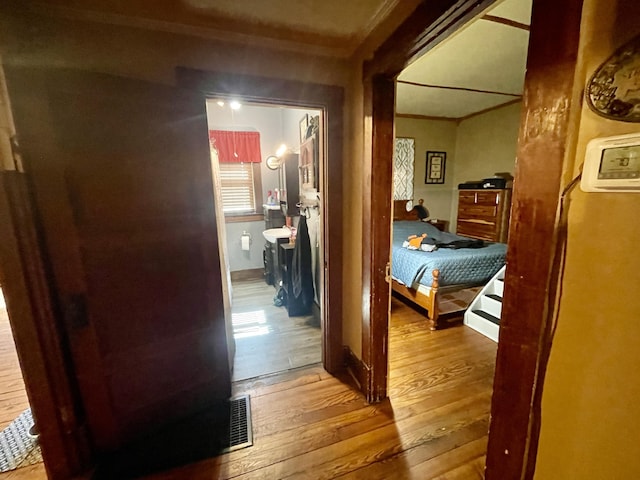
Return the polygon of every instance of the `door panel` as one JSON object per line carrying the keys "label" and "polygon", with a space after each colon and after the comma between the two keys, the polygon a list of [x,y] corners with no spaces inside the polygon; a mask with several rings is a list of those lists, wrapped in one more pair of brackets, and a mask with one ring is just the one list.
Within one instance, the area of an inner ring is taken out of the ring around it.
{"label": "door panel", "polygon": [[7,77],[27,172],[31,177],[76,374],[93,439],[100,451],[112,450],[143,433],[228,398],[231,386],[225,327],[218,242],[204,98],[199,95],[153,84],[85,72],[8,68]]}

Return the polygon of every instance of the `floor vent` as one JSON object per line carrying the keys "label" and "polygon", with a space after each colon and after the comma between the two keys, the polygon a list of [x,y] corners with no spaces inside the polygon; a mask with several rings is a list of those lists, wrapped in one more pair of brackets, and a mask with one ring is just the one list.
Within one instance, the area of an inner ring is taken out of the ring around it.
{"label": "floor vent", "polygon": [[248,447],[253,445],[252,425],[251,418],[250,399],[249,395],[236,396],[230,400],[230,413],[231,417],[230,422],[229,446],[224,449],[222,453],[225,453]]}

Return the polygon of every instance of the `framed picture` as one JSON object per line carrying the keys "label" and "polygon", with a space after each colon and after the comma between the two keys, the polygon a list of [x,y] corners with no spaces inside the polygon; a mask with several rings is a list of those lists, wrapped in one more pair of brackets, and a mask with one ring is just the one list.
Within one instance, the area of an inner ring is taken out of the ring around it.
{"label": "framed picture", "polygon": [[300,137],[300,142],[301,144],[305,141],[308,128],[309,124],[309,119],[308,114],[305,114],[302,118],[299,123]]}
{"label": "framed picture", "polygon": [[426,165],[425,184],[443,184],[445,181],[446,152],[426,151]]}

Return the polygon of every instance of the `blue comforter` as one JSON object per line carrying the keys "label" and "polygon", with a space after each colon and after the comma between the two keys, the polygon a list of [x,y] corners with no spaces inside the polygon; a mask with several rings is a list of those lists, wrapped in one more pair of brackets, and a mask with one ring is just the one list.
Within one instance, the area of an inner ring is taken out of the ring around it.
{"label": "blue comforter", "polygon": [[426,252],[419,250],[410,250],[402,247],[402,243],[411,235],[424,233],[437,242],[449,242],[468,238],[446,232],[442,232],[429,223],[417,221],[394,221],[393,226],[392,259],[392,276],[408,286],[418,283],[431,287],[432,279],[431,271],[436,268],[440,270],[440,286],[459,284],[481,284],[486,282],[505,264],[506,244],[486,242],[484,247],[478,248],[464,248],[458,249],[440,248],[432,252]]}

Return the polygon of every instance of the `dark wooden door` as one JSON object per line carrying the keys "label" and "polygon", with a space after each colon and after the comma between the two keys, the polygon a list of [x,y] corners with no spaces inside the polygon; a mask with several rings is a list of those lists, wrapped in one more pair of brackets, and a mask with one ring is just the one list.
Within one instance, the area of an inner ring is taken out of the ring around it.
{"label": "dark wooden door", "polygon": [[84,72],[7,68],[7,79],[26,171],[30,175],[52,271],[53,283],[79,389],[93,441],[99,451],[110,451],[158,426],[204,409],[229,397],[231,385],[225,326],[219,255],[204,97],[155,84]]}

